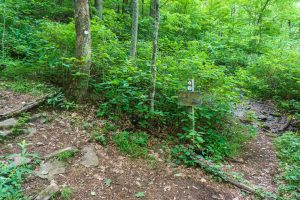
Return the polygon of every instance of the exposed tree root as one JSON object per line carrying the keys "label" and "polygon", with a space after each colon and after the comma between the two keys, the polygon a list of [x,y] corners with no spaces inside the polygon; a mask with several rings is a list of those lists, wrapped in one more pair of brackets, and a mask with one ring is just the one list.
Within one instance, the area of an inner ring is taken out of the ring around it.
{"label": "exposed tree root", "polygon": [[193,156],[196,162],[200,167],[204,169],[208,172],[220,178],[224,181],[233,185],[239,188],[244,191],[249,193],[261,197],[259,198],[274,200],[277,198],[275,194],[270,193],[263,189],[263,188],[251,185],[250,183],[246,184],[240,182],[234,178],[229,174],[228,173],[216,168],[213,163],[210,162],[201,157],[200,157],[195,154],[191,156]]}
{"label": "exposed tree root", "polygon": [[14,110],[12,111],[7,112],[3,114],[0,114],[0,120],[2,120],[12,117],[20,115],[23,112],[28,111],[42,104],[46,99],[55,95],[56,94],[49,94],[47,95],[46,95],[38,99],[33,102],[26,104],[22,107]]}

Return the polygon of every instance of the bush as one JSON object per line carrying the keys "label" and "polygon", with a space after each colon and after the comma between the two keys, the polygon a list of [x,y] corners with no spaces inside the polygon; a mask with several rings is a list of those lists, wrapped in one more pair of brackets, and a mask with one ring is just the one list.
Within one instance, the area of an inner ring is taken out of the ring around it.
{"label": "bush", "polygon": [[144,133],[138,133],[120,132],[122,133],[118,133],[113,136],[113,139],[115,143],[118,147],[121,152],[122,153],[126,154],[133,158],[137,158],[141,157],[145,158],[147,155],[147,153],[148,135]]}
{"label": "bush", "polygon": [[[32,171],[32,166],[30,165],[25,164],[27,158],[34,157],[36,156],[27,153],[27,148],[28,144],[24,141],[18,145],[21,147],[22,151],[20,155],[22,161],[21,165],[17,166],[12,163],[8,162],[8,163],[0,161],[0,197],[3,199],[8,199],[6,200],[15,199],[27,199],[23,196],[22,189],[22,183],[28,176]],[[10,155],[9,157],[14,155]]]}
{"label": "bush", "polygon": [[279,159],[281,174],[280,179],[281,183],[279,186],[279,194],[286,199],[300,199],[300,190],[299,192],[300,184],[300,138],[299,134],[291,132],[285,132],[281,137],[277,138],[275,144],[277,151],[277,155]]}

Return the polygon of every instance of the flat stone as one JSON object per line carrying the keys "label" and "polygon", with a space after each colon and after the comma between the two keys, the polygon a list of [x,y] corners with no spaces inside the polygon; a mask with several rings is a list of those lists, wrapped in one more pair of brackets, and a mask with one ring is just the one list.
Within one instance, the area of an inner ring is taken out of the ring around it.
{"label": "flat stone", "polygon": [[42,114],[35,114],[30,118],[30,122],[33,123],[38,123],[43,124],[47,121],[46,117]]}
{"label": "flat stone", "polygon": [[1,131],[0,129],[0,136],[5,137],[12,133],[13,132],[7,130],[3,130]]}
{"label": "flat stone", "polygon": [[35,128],[30,127],[30,128],[27,129],[28,135],[27,137],[31,137],[35,135],[37,133],[37,129]]}
{"label": "flat stone", "polygon": [[42,163],[40,166],[39,170],[36,172],[37,176],[44,179],[53,180],[54,176],[58,174],[62,174],[65,173],[66,169],[66,165],[65,162],[64,162],[54,159],[55,160],[51,160],[45,163]]}
{"label": "flat stone", "polygon": [[0,122],[0,130],[10,129],[11,128],[17,125],[17,120],[15,118],[11,118]]}
{"label": "flat stone", "polygon": [[29,158],[26,158],[23,162],[21,155],[16,155],[12,157],[11,158],[9,158],[13,160],[13,164],[16,166],[19,166],[23,164],[27,164],[31,162],[33,160]]}
{"label": "flat stone", "polygon": [[78,149],[74,147],[66,147],[68,148],[61,149],[54,152],[45,156],[44,155],[44,159],[48,159],[53,158],[57,156],[62,153],[70,151],[75,152],[73,151],[78,151]]}
{"label": "flat stone", "polygon": [[61,189],[59,187],[54,180],[52,180],[49,186],[39,193],[37,197],[36,196],[35,200],[47,200],[51,199],[51,197]]}
{"label": "flat stone", "polygon": [[84,154],[83,158],[82,158],[80,163],[86,167],[94,167],[98,165],[99,163],[99,159],[95,151],[93,146],[91,145],[87,146],[85,146],[82,151],[84,152]]}

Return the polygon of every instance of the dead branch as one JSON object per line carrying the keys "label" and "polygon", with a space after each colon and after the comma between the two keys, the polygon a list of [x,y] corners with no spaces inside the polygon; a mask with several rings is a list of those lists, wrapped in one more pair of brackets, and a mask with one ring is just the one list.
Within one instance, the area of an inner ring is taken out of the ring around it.
{"label": "dead branch", "polygon": [[0,114],[0,120],[2,120],[12,117],[17,116],[23,112],[28,111],[42,104],[46,99],[50,97],[55,96],[56,92],[55,94],[49,94],[42,97],[38,99],[33,102],[26,104],[22,107],[14,110],[12,111],[7,112],[3,114]]}

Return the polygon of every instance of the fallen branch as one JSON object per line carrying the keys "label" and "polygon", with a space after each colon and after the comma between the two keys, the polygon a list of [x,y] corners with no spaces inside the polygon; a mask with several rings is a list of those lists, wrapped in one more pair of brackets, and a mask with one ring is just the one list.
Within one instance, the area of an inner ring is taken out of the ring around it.
{"label": "fallen branch", "polygon": [[56,95],[56,93],[54,94],[49,94],[42,97],[38,99],[33,102],[26,104],[22,107],[14,110],[12,111],[7,112],[3,114],[0,114],[0,120],[2,120],[19,115],[20,114],[23,112],[28,111],[42,104],[46,99],[55,95]]}
{"label": "fallen branch", "polygon": [[258,187],[252,186],[248,183],[249,184],[245,184],[240,182],[234,178],[229,174],[221,170],[216,168],[214,164],[208,161],[203,158],[198,156],[195,154],[191,155],[193,156],[197,164],[199,164],[200,167],[206,170],[214,175],[219,177],[220,178],[224,181],[229,183],[241,189],[242,190],[251,194],[253,194],[265,199],[269,199],[272,200],[276,199],[276,195],[269,193],[271,194],[263,194],[264,189]]}

